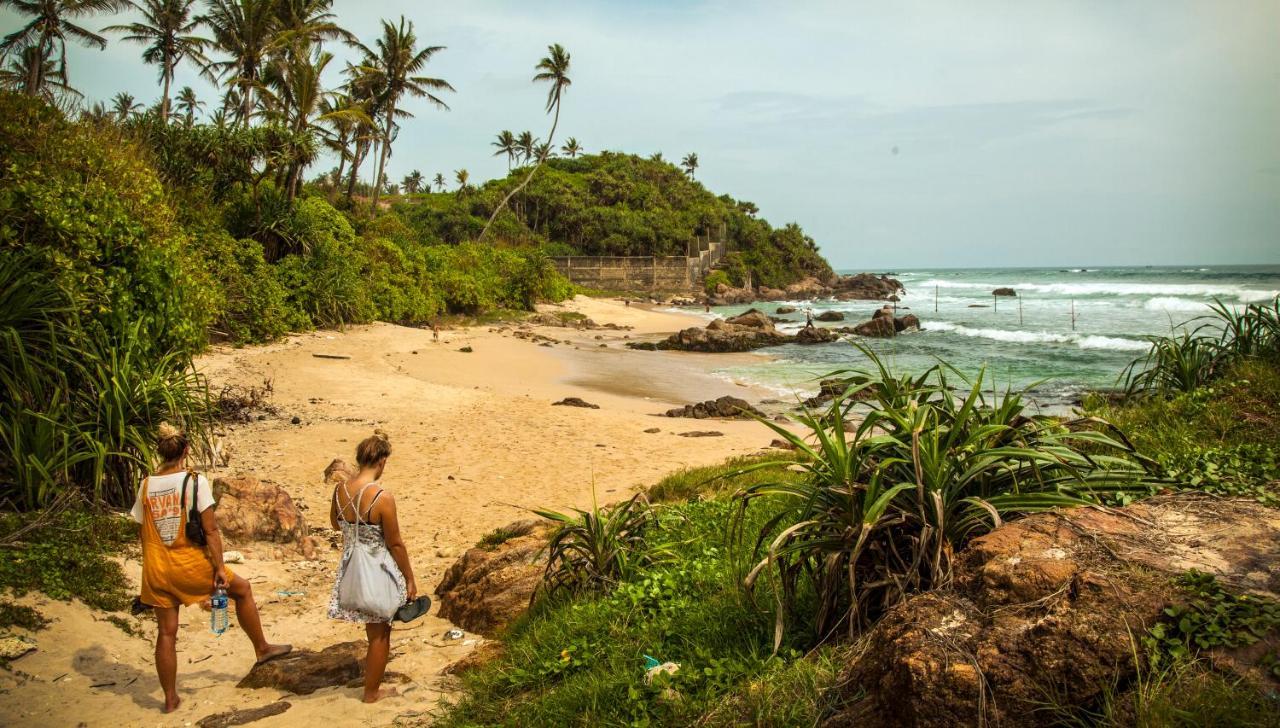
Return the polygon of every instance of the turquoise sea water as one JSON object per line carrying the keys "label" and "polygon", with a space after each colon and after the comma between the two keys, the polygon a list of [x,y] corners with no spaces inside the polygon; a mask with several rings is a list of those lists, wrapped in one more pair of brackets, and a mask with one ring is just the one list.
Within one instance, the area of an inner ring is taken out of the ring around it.
{"label": "turquoise sea water", "polygon": [[[942,359],[969,373],[986,366],[985,390],[994,378],[997,388],[1032,386],[1035,398],[1046,405],[1062,405],[1089,389],[1114,387],[1125,365],[1148,350],[1145,336],[1164,334],[1204,313],[1215,298],[1231,306],[1268,301],[1280,293],[1280,266],[1164,267],[1064,269],[1030,268],[984,269],[920,269],[890,271],[907,289],[899,304],[899,316],[908,311],[920,317],[924,329],[885,340],[862,339],[898,371],[919,372]],[[764,385],[783,393],[816,390],[815,378],[836,369],[862,366],[866,360],[852,345],[841,343],[807,347],[791,345],[766,349],[760,363],[723,369],[720,374],[733,379]],[[788,331],[804,324],[803,306],[811,305],[816,314],[829,309],[845,312],[846,321],[826,326],[854,325],[868,319],[879,303],[820,301],[811,303],[789,302],[801,308],[779,327]],[[1020,298],[1001,298],[993,303],[991,291],[997,287],[1014,287]],[[750,306],[714,307],[713,315],[732,316]],[[781,303],[763,303],[756,306],[771,315]]]}

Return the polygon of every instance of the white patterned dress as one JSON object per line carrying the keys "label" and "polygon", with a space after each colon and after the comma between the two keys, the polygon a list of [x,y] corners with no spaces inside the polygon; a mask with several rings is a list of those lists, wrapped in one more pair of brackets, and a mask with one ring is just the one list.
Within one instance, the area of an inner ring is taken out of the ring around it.
{"label": "white patterned dress", "polygon": [[[328,616],[333,619],[357,623],[389,623],[391,619],[342,608],[339,604],[339,587],[352,549],[359,548],[364,549],[373,557],[383,561],[386,548],[382,525],[367,523],[367,518],[382,491],[378,491],[362,519],[356,508],[357,522],[348,522],[340,516],[338,521],[342,531],[344,546],[328,607]],[[394,559],[384,558],[396,582],[401,602],[407,601],[407,588],[405,579]],[[375,485],[376,481],[367,485],[350,501],[358,505],[368,487]],[[335,487],[334,500],[338,500],[339,489]],[[344,510],[339,507],[338,512]]]}

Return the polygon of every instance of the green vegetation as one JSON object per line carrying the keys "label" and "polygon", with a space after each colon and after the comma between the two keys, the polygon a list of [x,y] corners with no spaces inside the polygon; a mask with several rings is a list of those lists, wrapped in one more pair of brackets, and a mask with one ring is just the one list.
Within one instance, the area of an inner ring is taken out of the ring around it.
{"label": "green vegetation", "polygon": [[[1178,584],[1188,596],[1188,602],[1165,608],[1164,620],[1152,626],[1143,641],[1149,655],[1149,663],[1157,667],[1194,659],[1203,650],[1218,647],[1240,647],[1254,644],[1271,632],[1280,629],[1280,603],[1247,595],[1236,595],[1227,591],[1213,575],[1193,570],[1178,578]],[[1271,670],[1276,679],[1280,679],[1280,665],[1272,663]]]}
{"label": "green vegetation", "polygon": [[[129,519],[116,515],[98,515],[67,507],[65,503],[41,513],[0,515],[0,548],[5,556],[0,561],[0,593],[20,596],[36,590],[50,598],[64,601],[76,597],[91,607],[111,611],[127,609],[131,598],[129,583],[114,555],[127,546],[136,543],[136,525]],[[31,627],[17,620],[30,621],[31,615],[22,610],[13,610],[6,607],[0,614],[0,628],[14,624]]]}
{"label": "green vegetation", "polygon": [[547,565],[542,584],[549,593],[563,591],[571,593],[608,588],[633,575],[638,569],[651,564],[667,553],[648,538],[658,524],[658,514],[641,493],[628,500],[602,509],[597,504],[590,510],[574,509],[574,515],[545,510],[533,511],[557,526],[547,546]]}

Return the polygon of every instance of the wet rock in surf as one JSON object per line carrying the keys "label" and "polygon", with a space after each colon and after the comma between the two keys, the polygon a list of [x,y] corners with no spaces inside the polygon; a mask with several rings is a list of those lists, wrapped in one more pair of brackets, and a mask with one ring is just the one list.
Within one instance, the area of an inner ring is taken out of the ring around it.
{"label": "wet rock in surf", "polygon": [[1016,297],[1017,295],[1016,291],[1012,288],[1006,287],[1001,287],[993,290],[991,295],[998,297]]}
{"label": "wet rock in surf", "polygon": [[815,316],[815,320],[825,322],[839,322],[845,320],[845,314],[839,311],[825,311]]}

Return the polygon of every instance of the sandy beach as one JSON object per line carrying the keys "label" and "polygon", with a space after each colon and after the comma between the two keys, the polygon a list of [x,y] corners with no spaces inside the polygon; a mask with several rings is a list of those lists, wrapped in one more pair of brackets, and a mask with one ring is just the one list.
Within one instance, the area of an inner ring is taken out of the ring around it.
{"label": "sandy beach", "polygon": [[[443,330],[437,343],[431,331],[380,324],[301,334],[264,347],[214,348],[196,362],[216,392],[223,384],[260,385],[269,379],[277,416],[222,428],[222,450],[228,462],[210,475],[249,473],[285,488],[304,510],[310,526],[327,526],[328,490],[321,473],[333,458],[353,459],[354,444],[377,428],[387,432],[394,450],[383,481],[394,494],[421,592],[430,593],[455,558],[493,528],[528,516],[527,507],[589,507],[593,489],[601,501],[619,500],[681,467],[709,464],[768,447],[772,433],[756,422],[701,421],[654,416],[673,406],[730,394],[754,401],[773,395],[707,373],[741,355],[700,355],[626,350],[624,343],[700,323],[691,316],[583,297],[545,310],[575,312],[628,329],[584,329],[538,326],[531,331],[558,344],[517,337],[509,324]],[[287,699],[290,709],[255,725],[388,725],[400,719],[426,718],[452,688],[439,671],[483,641],[474,635],[448,642],[442,636],[452,625],[432,615],[394,631],[390,671],[404,676],[398,696],[371,707],[360,704],[358,688],[331,688],[306,696],[234,688],[253,662],[252,648],[235,627],[221,638],[210,635],[204,611],[184,609],[178,647],[181,708],[170,717],[160,714],[161,694],[152,667],[153,620],[131,620],[142,634],[133,637],[83,606],[26,597],[55,623],[34,636],[39,648],[0,675],[0,724],[11,726],[190,726],[210,714]],[[269,638],[312,649],[363,638],[363,629],[324,617],[338,551],[325,547],[315,562],[283,557],[270,547],[230,543],[245,554],[245,563],[232,567],[253,584]],[[581,397],[600,409],[551,406],[564,397]],[[693,430],[716,430],[722,437],[680,437]],[[130,558],[124,568],[136,581],[141,565]]]}

